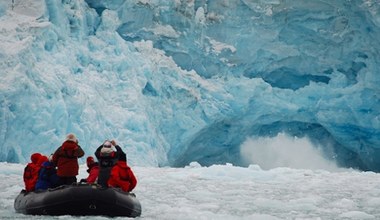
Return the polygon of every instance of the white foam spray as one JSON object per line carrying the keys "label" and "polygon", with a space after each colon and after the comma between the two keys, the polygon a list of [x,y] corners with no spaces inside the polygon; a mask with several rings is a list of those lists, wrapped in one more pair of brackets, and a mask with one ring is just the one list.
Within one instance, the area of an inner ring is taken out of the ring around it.
{"label": "white foam spray", "polygon": [[335,171],[339,170],[335,162],[324,158],[320,147],[312,144],[308,138],[303,138],[291,137],[281,133],[272,138],[266,137],[262,137],[255,139],[249,138],[242,144],[240,149],[243,160],[251,164],[257,164],[263,169],[270,169],[278,167],[287,167],[301,169],[310,169],[314,170],[318,169],[322,169],[330,171]]}

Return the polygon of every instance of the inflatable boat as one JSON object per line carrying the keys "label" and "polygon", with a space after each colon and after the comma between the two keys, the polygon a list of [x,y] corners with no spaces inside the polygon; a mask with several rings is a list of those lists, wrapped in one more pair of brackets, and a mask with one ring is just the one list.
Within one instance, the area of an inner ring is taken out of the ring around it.
{"label": "inflatable boat", "polygon": [[78,216],[97,215],[114,217],[116,216],[137,217],[141,215],[141,204],[133,193],[124,192],[117,188],[102,188],[98,185],[79,184],[77,185],[66,185],[44,191],[28,192],[22,190],[15,200],[14,207],[17,213],[20,213],[32,215],[50,215],[54,216],[61,215],[71,215]]}

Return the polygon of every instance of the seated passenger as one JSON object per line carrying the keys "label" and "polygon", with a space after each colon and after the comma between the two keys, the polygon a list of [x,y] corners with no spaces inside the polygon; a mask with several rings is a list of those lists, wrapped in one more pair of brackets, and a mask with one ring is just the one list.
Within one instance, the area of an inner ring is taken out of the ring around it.
{"label": "seated passenger", "polygon": [[132,191],[135,187],[137,183],[137,180],[133,172],[129,166],[127,165],[126,158],[125,154],[121,156],[120,155],[119,159],[113,168],[112,168],[108,182],[108,186],[111,187],[118,187],[122,189],[124,191],[128,192]]}
{"label": "seated passenger", "polygon": [[38,179],[38,174],[40,167],[40,166],[38,163],[39,158],[42,156],[40,153],[33,153],[31,156],[31,163],[28,163],[24,170],[23,177],[24,182],[25,186],[25,190],[28,192],[33,191],[35,190],[35,186]]}
{"label": "seated passenger", "polygon": [[80,182],[85,182],[89,184],[90,184],[94,183],[97,179],[99,174],[99,166],[98,162],[95,162],[94,158],[92,156],[88,156],[90,157],[87,157],[86,162],[88,168],[87,171],[89,174],[87,178],[81,180]]}
{"label": "seated passenger", "polygon": [[57,186],[59,179],[57,175],[56,167],[52,161],[52,156],[48,159],[49,158],[43,156],[41,160],[42,160],[41,168],[39,172],[39,175],[38,180],[36,184],[35,190],[45,190],[49,188],[53,188]]}

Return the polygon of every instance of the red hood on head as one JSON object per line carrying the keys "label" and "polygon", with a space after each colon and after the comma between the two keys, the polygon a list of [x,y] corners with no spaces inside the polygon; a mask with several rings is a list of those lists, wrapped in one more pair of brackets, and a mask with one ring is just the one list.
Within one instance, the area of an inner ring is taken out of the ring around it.
{"label": "red hood on head", "polygon": [[94,162],[95,164],[94,158],[92,156],[88,156],[90,157],[87,157],[86,162],[87,166],[90,167]]}
{"label": "red hood on head", "polygon": [[39,153],[34,153],[31,155],[31,159],[32,163],[36,164],[41,156],[43,156]]}

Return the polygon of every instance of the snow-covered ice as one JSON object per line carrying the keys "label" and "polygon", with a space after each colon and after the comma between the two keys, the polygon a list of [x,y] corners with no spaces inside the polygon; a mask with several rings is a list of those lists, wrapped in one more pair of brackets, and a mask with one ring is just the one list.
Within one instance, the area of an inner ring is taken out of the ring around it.
{"label": "snow-covered ice", "polygon": [[[350,169],[335,171],[287,168],[283,167],[265,170],[256,165],[252,165],[246,168],[233,166],[231,164],[203,167],[194,162],[184,168],[132,167],[138,179],[138,184],[134,191],[142,205],[142,215],[136,219],[161,219],[166,220],[189,219],[202,219],[206,220],[229,219],[265,220],[302,219],[343,219],[347,220],[380,219],[380,174],[372,172],[362,172]],[[82,217],[62,216],[58,217],[44,216],[29,216],[15,213],[13,206],[14,199],[23,187],[22,179],[23,165],[18,164],[0,163],[0,213],[1,219],[85,219],[89,217]],[[81,164],[79,178],[86,176],[85,166]],[[97,216],[90,219],[108,219],[105,217]]]}

